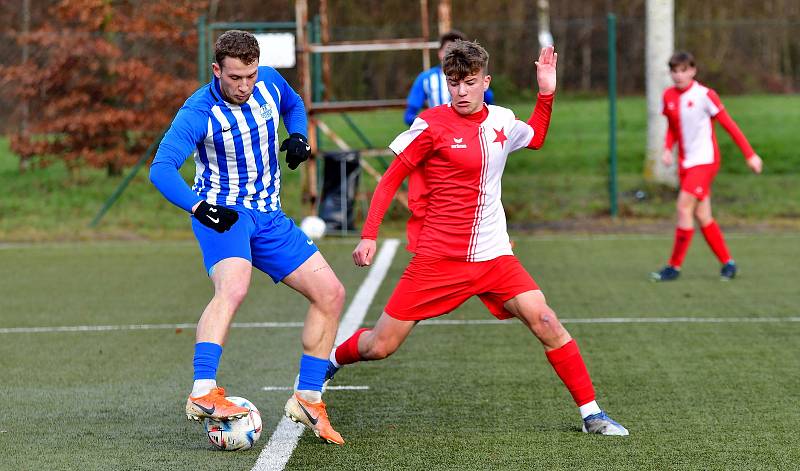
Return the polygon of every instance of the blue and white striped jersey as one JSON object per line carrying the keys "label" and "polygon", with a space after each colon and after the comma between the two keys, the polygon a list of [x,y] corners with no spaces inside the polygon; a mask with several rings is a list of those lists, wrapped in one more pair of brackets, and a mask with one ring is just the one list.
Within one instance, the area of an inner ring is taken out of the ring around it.
{"label": "blue and white striped jersey", "polygon": [[[451,102],[451,97],[447,85],[446,77],[440,65],[437,65],[419,74],[414,82],[407,98],[407,108],[403,119],[409,127],[413,122],[416,116],[424,106],[430,108]],[[493,92],[488,88],[484,94],[484,101],[488,104],[493,104]]]}
{"label": "blue and white striped jersey", "polygon": [[[246,103],[237,105],[226,102],[221,95],[218,78],[197,90],[180,109],[160,145],[151,168],[151,180],[169,201],[188,211],[199,201],[204,200],[211,204],[227,206],[238,206],[268,212],[280,209],[280,167],[278,159],[278,129],[281,115],[289,133],[307,134],[307,120],[303,101],[278,72],[269,66],[258,67],[258,75],[253,93]],[[190,190],[177,171],[193,151],[196,168],[194,183]]]}
{"label": "blue and white striped jersey", "polygon": [[425,103],[429,108],[444,104],[451,103],[451,98],[447,86],[446,78],[442,70],[441,66],[435,66],[419,74],[415,81],[408,98],[409,103],[413,101],[416,104],[420,104],[419,109]]}

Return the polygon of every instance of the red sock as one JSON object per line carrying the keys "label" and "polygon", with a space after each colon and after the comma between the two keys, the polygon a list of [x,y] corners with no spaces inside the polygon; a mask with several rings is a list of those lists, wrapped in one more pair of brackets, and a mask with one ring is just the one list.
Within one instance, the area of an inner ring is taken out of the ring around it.
{"label": "red sock", "polygon": [[673,267],[680,268],[690,245],[694,231],[694,229],[684,229],[677,227],[675,233],[675,239],[672,254],[668,263]]}
{"label": "red sock", "polygon": [[725,264],[732,260],[724,240],[722,232],[714,219],[713,221],[701,229],[704,237],[710,247],[721,263]]}
{"label": "red sock", "polygon": [[362,359],[358,351],[358,342],[360,335],[372,329],[362,328],[358,330],[349,338],[337,347],[335,353],[336,362],[340,365],[345,365],[354,363],[362,360]]}
{"label": "red sock", "polygon": [[595,400],[595,392],[589,375],[574,338],[560,348],[546,352],[546,356],[556,372],[567,388],[578,406],[581,406]]}

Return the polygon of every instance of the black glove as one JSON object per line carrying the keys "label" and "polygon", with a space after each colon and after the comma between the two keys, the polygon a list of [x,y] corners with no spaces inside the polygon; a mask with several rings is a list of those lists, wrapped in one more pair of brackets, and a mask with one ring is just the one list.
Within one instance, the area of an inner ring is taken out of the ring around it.
{"label": "black glove", "polygon": [[289,168],[293,170],[297,168],[299,164],[307,160],[311,153],[311,148],[307,141],[306,137],[299,133],[292,133],[288,138],[283,141],[280,147],[280,151],[286,151],[286,161]]}
{"label": "black glove", "polygon": [[222,233],[228,230],[235,224],[239,217],[238,212],[232,209],[222,206],[212,205],[202,200],[193,213],[194,217],[202,224],[213,229],[218,232]]}

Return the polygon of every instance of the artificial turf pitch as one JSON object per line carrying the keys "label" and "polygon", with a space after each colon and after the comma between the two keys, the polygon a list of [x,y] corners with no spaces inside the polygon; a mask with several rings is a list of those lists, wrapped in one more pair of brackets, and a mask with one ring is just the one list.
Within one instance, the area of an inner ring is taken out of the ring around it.
{"label": "artificial turf pitch", "polygon": [[[515,252],[543,289],[549,301],[579,343],[596,386],[599,404],[632,432],[628,438],[581,435],[577,411],[533,338],[520,323],[472,323],[492,318],[476,299],[441,319],[461,323],[419,325],[398,352],[388,360],[345,367],[331,384],[369,388],[326,392],[332,423],[348,442],[343,447],[325,446],[307,432],[300,440],[285,469],[401,469],[416,470],[439,469],[795,469],[800,461],[798,400],[800,396],[800,289],[800,235],[734,235],[728,241],[742,271],[734,282],[719,282],[718,266],[700,237],[695,239],[679,282],[665,284],[649,283],[646,273],[661,267],[672,243],[667,236],[587,236],[515,237]],[[235,322],[276,322],[276,327],[233,328],[222,359],[219,380],[231,395],[245,396],[259,406],[265,424],[261,440],[249,451],[229,453],[214,451],[197,424],[187,421],[182,411],[191,380],[193,328],[175,326],[195,323],[212,291],[193,243],[135,242],[5,246],[0,249],[0,396],[3,400],[0,428],[0,469],[141,469],[145,470],[251,469],[279,420],[289,391],[264,391],[265,386],[289,387],[296,373],[301,350],[299,335],[306,304],[298,294],[258,273]],[[368,272],[353,266],[350,256],[355,240],[323,240],[321,248],[348,290],[348,303]],[[374,323],[409,257],[400,251],[368,312],[365,325]],[[30,332],[36,327],[154,325],[164,327],[132,330]]]}

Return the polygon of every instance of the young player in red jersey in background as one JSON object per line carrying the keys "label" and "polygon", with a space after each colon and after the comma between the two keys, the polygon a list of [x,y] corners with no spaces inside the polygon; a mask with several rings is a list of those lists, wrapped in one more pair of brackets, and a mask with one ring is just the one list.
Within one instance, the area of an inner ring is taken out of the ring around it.
{"label": "young player in red jersey in background", "polygon": [[608,435],[628,435],[628,431],[598,407],[592,382],[576,343],[559,321],[538,286],[513,254],[506,228],[505,214],[500,200],[501,178],[508,154],[523,147],[538,149],[543,145],[549,124],[556,83],[556,55],[551,47],[543,49],[536,64],[539,93],[533,114],[527,122],[516,119],[512,110],[484,104],[484,93],[492,79],[487,73],[488,53],[475,42],[457,41],[448,47],[443,64],[453,102],[425,110],[413,123],[410,129],[397,137],[389,146],[397,155],[375,190],[360,242],[352,254],[357,266],[370,266],[376,251],[378,229],[396,191],[405,178],[409,176],[409,205],[412,215],[408,223],[408,248],[414,255],[374,328],[360,330],[332,351],[327,378],[331,377],[341,366],[359,361],[384,359],[396,351],[419,321],[451,312],[473,295],[477,295],[498,319],[519,318],[542,343],[547,358],[572,395],[581,412],[584,432]]}
{"label": "young player in red jersey in background", "polygon": [[718,121],[734,140],[746,159],[747,164],[755,174],[761,173],[763,162],[754,151],[741,131],[725,109],[716,92],[694,80],[697,71],[694,58],[689,52],[675,52],[669,62],[670,74],[675,86],[667,89],[663,97],[663,114],[667,117],[668,124],[662,161],[669,167],[673,162],[673,145],[678,143],[678,168],[680,187],[677,203],[677,226],[672,254],[668,263],[661,271],[652,273],[651,278],[656,281],[670,281],[679,278],[682,263],[694,233],[694,217],[698,220],[703,236],[722,265],[721,280],[729,280],[735,278],[737,267],[727,248],[721,230],[713,218],[711,208],[711,186],[720,165],[720,154],[714,130],[714,121]]}

